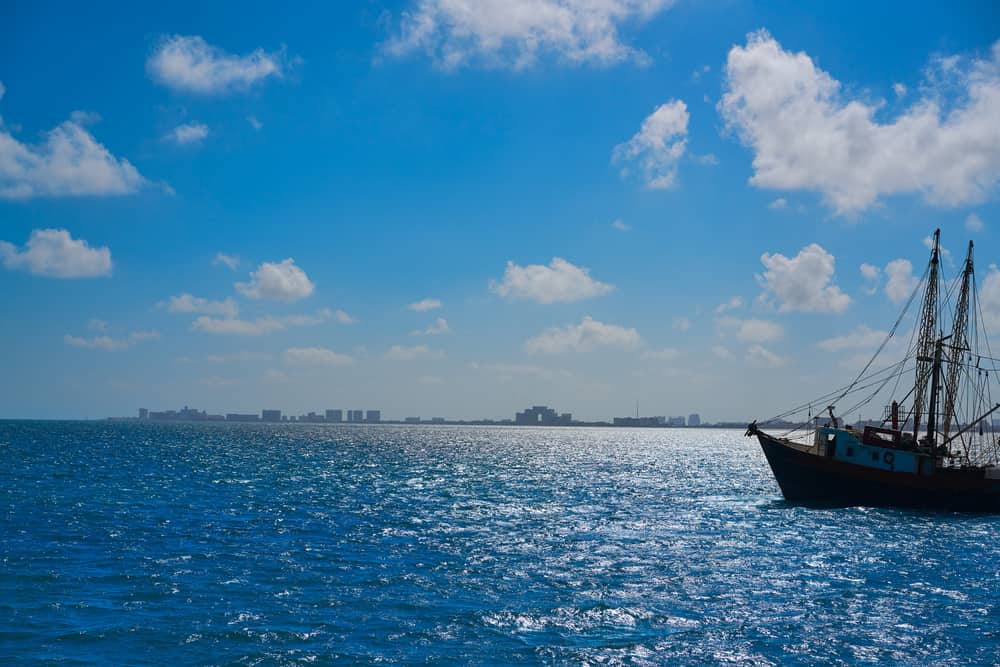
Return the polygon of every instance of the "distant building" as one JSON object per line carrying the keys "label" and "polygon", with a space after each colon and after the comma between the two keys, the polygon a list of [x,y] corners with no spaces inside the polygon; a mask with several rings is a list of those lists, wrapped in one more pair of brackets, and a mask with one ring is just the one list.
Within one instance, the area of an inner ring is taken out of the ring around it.
{"label": "distant building", "polygon": [[673,427],[682,427],[686,426],[686,419],[682,415],[677,417],[670,417],[667,421],[667,425]]}
{"label": "distant building", "polygon": [[347,413],[348,418],[347,421],[351,423],[361,423],[363,420],[363,411],[359,409],[360,410],[348,410]]}
{"label": "distant building", "polygon": [[147,413],[147,418],[152,421],[197,421],[220,420],[225,418],[220,415],[209,415],[205,412],[190,408],[186,405],[182,410],[178,411],[173,410],[163,411],[152,411]]}
{"label": "distant building", "polygon": [[144,408],[140,408],[138,411],[138,416],[139,420],[147,420],[149,416],[149,412],[148,409]]}
{"label": "distant building", "polygon": [[543,406],[536,405],[515,414],[515,423],[519,425],[544,425],[548,426],[559,425],[569,425],[572,421],[572,417],[571,413],[567,413],[559,414],[553,409]]}
{"label": "distant building", "polygon": [[327,422],[340,423],[343,421],[343,411],[340,409],[329,409],[325,411],[326,420]]}
{"label": "distant building", "polygon": [[282,421],[282,415],[281,410],[271,409],[263,409],[261,415],[261,421],[268,422],[278,422]]}
{"label": "distant building", "polygon": [[260,416],[256,414],[227,413],[225,416],[226,421],[239,422],[255,422],[260,421]]}
{"label": "distant building", "polygon": [[366,422],[371,423],[381,423],[381,414],[380,410],[368,410],[366,413]]}
{"label": "distant building", "polygon": [[687,425],[693,427],[697,427],[701,425],[701,421],[699,413],[693,413],[688,416]]}
{"label": "distant building", "polygon": [[420,417],[406,417],[404,421],[406,423],[411,423],[409,424],[415,423],[419,424],[421,420]]}
{"label": "distant building", "polygon": [[652,416],[650,417],[617,417],[613,418],[613,425],[617,426],[640,427],[646,427],[663,426],[666,422],[665,416]]}
{"label": "distant building", "polygon": [[431,423],[436,424],[445,423],[445,418],[441,417],[432,417],[430,420]]}

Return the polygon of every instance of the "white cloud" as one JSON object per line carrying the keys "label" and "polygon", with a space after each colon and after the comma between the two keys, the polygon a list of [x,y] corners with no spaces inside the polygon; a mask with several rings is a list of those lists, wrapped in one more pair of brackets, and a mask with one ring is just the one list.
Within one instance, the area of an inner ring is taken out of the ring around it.
{"label": "white cloud", "polygon": [[417,312],[425,312],[431,310],[442,308],[442,303],[440,300],[431,298],[426,298],[410,304],[406,307]]}
{"label": "white cloud", "polygon": [[901,98],[905,96],[907,92],[907,88],[904,84],[896,82],[893,86],[893,90],[897,97]]}
{"label": "white cloud", "polygon": [[246,118],[248,123],[253,127],[253,129],[258,131],[262,129],[263,125],[255,116],[251,115]]}
{"label": "white cloud", "polygon": [[660,106],[643,121],[640,131],[627,142],[617,145],[613,152],[613,162],[627,164],[622,173],[623,177],[628,175],[628,164],[636,162],[646,186],[652,189],[664,189],[672,187],[675,183],[678,162],[686,150],[689,115],[685,102],[678,100],[673,100]]}
{"label": "white cloud", "polygon": [[19,250],[14,244],[0,241],[0,261],[8,270],[23,270],[39,276],[68,279],[110,276],[112,271],[111,251],[106,247],[90,247],[85,240],[73,239],[67,230],[57,229],[37,229],[32,231],[24,248]]}
{"label": "white cloud", "polygon": [[881,269],[877,266],[865,263],[860,265],[860,271],[864,279],[868,281],[876,281],[880,279]]}
{"label": "white cloud", "polygon": [[895,303],[899,303],[909,298],[919,282],[918,278],[913,275],[912,263],[906,259],[897,259],[888,263],[885,268],[885,273],[887,277],[887,282],[885,287],[886,295]]}
{"label": "white cloud", "polygon": [[88,338],[69,335],[63,337],[64,343],[73,347],[89,349],[97,349],[107,351],[112,351],[130,348],[137,343],[148,340],[154,340],[160,337],[157,331],[137,331],[124,338],[115,338],[105,335]]}
{"label": "white cloud", "polygon": [[754,152],[752,184],[761,188],[818,191],[839,215],[860,211],[876,204],[880,196],[904,193],[921,193],[935,205],[954,206],[981,200],[993,191],[1000,175],[1000,138],[996,120],[1000,115],[1000,41],[992,46],[990,57],[982,60],[936,59],[930,68],[923,95],[891,122],[877,122],[880,104],[848,98],[839,82],[817,67],[807,54],[787,52],[764,30],[749,35],[746,46],[734,46],[729,53],[726,69],[727,90],[717,108],[726,122]]}
{"label": "white cloud", "polygon": [[357,318],[340,309],[333,310],[333,316],[336,321],[341,324],[355,324],[359,321]]}
{"label": "white cloud", "polygon": [[572,302],[603,295],[613,291],[614,286],[592,279],[589,274],[589,269],[576,266],[559,257],[555,257],[548,266],[537,265],[520,266],[508,260],[503,281],[490,281],[490,290],[502,297],[514,299],[527,299],[546,304],[561,302]]}
{"label": "white cloud", "polygon": [[727,302],[720,304],[716,307],[714,312],[717,314],[721,314],[729,310],[735,310],[744,307],[744,302],[742,298],[738,296],[734,296]]}
{"label": "white cloud", "polygon": [[752,345],[748,350],[744,358],[748,362],[752,365],[763,368],[776,368],[785,365],[786,361],[785,359],[760,345]]}
{"label": "white cloud", "polygon": [[88,322],[87,327],[89,330],[96,331],[108,331],[108,323],[103,320],[95,318],[91,318]]}
{"label": "white cloud", "polygon": [[328,308],[323,308],[310,315],[291,315],[280,318],[280,321],[289,326],[309,326],[321,324],[333,318],[339,323],[352,324],[356,321],[343,311],[339,310],[334,311]]}
{"label": "white cloud", "polygon": [[623,349],[635,349],[641,344],[641,337],[635,329],[599,322],[586,315],[580,324],[549,328],[524,342],[526,351],[532,354],[559,354],[569,352],[585,352],[600,347],[615,347]]}
{"label": "white cloud", "polygon": [[612,222],[612,227],[617,230],[623,232],[631,231],[632,227],[625,223],[621,219],[617,219]]}
{"label": "white cloud", "polygon": [[442,359],[445,355],[443,351],[432,349],[425,345],[410,346],[392,345],[383,357],[389,360],[405,361],[409,361],[426,359],[431,360]]}
{"label": "white cloud", "polygon": [[43,143],[32,145],[21,143],[7,129],[0,119],[0,198],[17,200],[44,197],[121,195],[133,193],[148,183],[128,160],[116,158],[83,127],[84,117],[77,113],[74,117],[48,132]]}
{"label": "white cloud", "polygon": [[978,233],[984,230],[985,225],[981,218],[975,213],[970,213],[965,220],[965,226],[966,230],[972,233]]}
{"label": "white cloud", "polygon": [[314,347],[306,348],[288,348],[283,355],[285,363],[295,366],[310,367],[348,365],[354,361],[351,356],[335,352],[326,348]]}
{"label": "white cloud", "polygon": [[681,316],[673,318],[672,324],[674,329],[680,331],[684,332],[689,330],[692,324],[691,320],[689,318]]}
{"label": "white cloud", "polygon": [[208,136],[209,132],[208,126],[203,123],[195,122],[180,125],[176,127],[167,134],[165,139],[180,145],[195,144],[199,144]]}
{"label": "white cloud", "polygon": [[979,290],[980,306],[982,310],[984,324],[989,332],[994,335],[1000,331],[1000,273],[994,264],[990,269]]}
{"label": "white cloud", "polygon": [[211,376],[198,379],[198,383],[204,386],[216,388],[226,387],[235,385],[239,383],[239,380],[232,378],[228,378],[217,376]]}
{"label": "white cloud", "polygon": [[70,120],[82,126],[86,126],[99,123],[102,119],[99,113],[82,110],[76,110],[70,113]]}
{"label": "white cloud", "polygon": [[205,360],[213,364],[236,363],[255,361],[261,361],[273,359],[273,355],[266,353],[243,351],[235,353],[208,355]]}
{"label": "white cloud", "polygon": [[91,338],[85,338],[66,334],[63,338],[65,344],[75,347],[94,349],[102,349],[108,351],[121,348],[120,341],[117,341],[108,336],[99,336]]}
{"label": "white cloud", "polygon": [[256,299],[265,299],[290,302],[296,301],[310,296],[313,292],[315,287],[303,270],[295,265],[294,259],[288,258],[279,263],[263,262],[255,272],[250,273],[250,283],[235,283],[235,289],[245,296]]}
{"label": "white cloud", "polygon": [[692,160],[698,164],[708,166],[717,166],[719,162],[718,158],[712,152],[707,154],[701,155],[692,154],[691,156]]}
{"label": "white cloud", "polygon": [[244,320],[233,317],[216,318],[204,315],[197,318],[192,324],[192,330],[201,331],[206,333],[251,336],[257,336],[288,329],[290,327],[317,325],[338,317],[337,314],[343,311],[332,311],[328,309],[321,309],[310,315],[295,315],[280,317],[267,316],[251,320]]}
{"label": "white cloud", "polygon": [[0,101],[4,97],[6,90],[2,82],[0,82]]}
{"label": "white cloud", "polygon": [[646,360],[659,361],[671,361],[677,359],[681,354],[680,350],[673,348],[664,348],[659,350],[650,350],[642,353],[641,358]]}
{"label": "white cloud", "polygon": [[731,359],[733,356],[732,352],[724,346],[718,345],[714,345],[711,349],[715,356],[721,359]]}
{"label": "white cloud", "polygon": [[230,298],[220,301],[215,301],[185,293],[180,295],[170,297],[166,305],[169,312],[176,313],[197,313],[211,315],[223,315],[230,318],[236,317],[238,310],[236,303]]}
{"label": "white cloud", "polygon": [[215,258],[212,260],[212,264],[217,266],[222,264],[232,270],[236,270],[238,268],[240,261],[240,257],[236,255],[228,255],[220,252],[216,254]]}
{"label": "white cloud", "polygon": [[174,90],[199,94],[218,94],[247,89],[253,85],[272,77],[280,78],[287,67],[286,57],[283,51],[268,53],[259,48],[244,56],[233,55],[209,44],[199,36],[184,36],[176,35],[164,39],[147,61],[147,68],[151,76],[158,82]]}
{"label": "white cloud", "polygon": [[411,335],[437,335],[449,333],[451,331],[447,320],[443,318],[437,318],[434,324],[423,330],[415,330],[411,332]]}
{"label": "white cloud", "polygon": [[877,266],[865,263],[860,265],[860,271],[864,279],[869,285],[863,288],[864,292],[869,295],[873,295],[877,293],[878,289],[878,285],[881,279],[881,269]]}
{"label": "white cloud", "polygon": [[470,362],[469,367],[475,370],[496,374],[498,379],[506,380],[516,376],[524,376],[533,377],[545,380],[552,380],[558,378],[567,378],[573,376],[569,371],[552,369],[534,365],[524,364],[484,363]]}
{"label": "white cloud", "polygon": [[771,294],[780,301],[780,311],[821,312],[844,312],[852,300],[836,286],[830,284],[834,276],[835,258],[816,243],[804,247],[793,259],[778,253],[761,255],[761,261],[767,270],[758,278],[765,290],[764,298]]}
{"label": "white cloud", "polygon": [[782,326],[773,322],[753,318],[749,319],[742,319],[731,317],[722,317],[717,320],[720,329],[734,331],[738,341],[750,343],[759,343],[776,341],[782,339],[784,335],[784,330]]}
{"label": "white cloud", "polygon": [[259,318],[253,321],[234,318],[216,318],[202,315],[192,323],[191,329],[213,334],[225,334],[247,336],[257,336],[286,329],[286,325],[276,318],[269,317]]}
{"label": "white cloud", "polygon": [[889,334],[884,331],[873,330],[865,325],[861,325],[845,335],[818,341],[817,346],[824,350],[834,352],[849,349],[865,348],[876,349],[886,338]]}
{"label": "white cloud", "polygon": [[549,55],[569,64],[591,63],[607,66],[630,59],[644,64],[649,58],[643,53],[620,42],[618,29],[624,23],[641,23],[667,8],[673,0],[416,0],[412,10],[403,14],[398,33],[384,45],[385,52],[396,57],[424,51],[437,66],[450,71],[468,65],[522,69],[533,66],[540,57]]}
{"label": "white cloud", "polygon": [[772,210],[783,210],[787,208],[787,203],[786,199],[782,198],[777,198],[768,204],[768,208]]}
{"label": "white cloud", "polygon": [[275,384],[283,384],[287,383],[291,380],[286,373],[276,369],[269,369],[263,374],[261,379],[265,382]]}

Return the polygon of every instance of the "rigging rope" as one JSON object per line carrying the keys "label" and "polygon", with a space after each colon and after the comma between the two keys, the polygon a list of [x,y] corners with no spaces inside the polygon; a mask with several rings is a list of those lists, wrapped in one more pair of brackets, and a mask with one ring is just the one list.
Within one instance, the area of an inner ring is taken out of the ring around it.
{"label": "rigging rope", "polygon": [[848,388],[834,401],[834,405],[847,395],[855,385],[859,382],[894,335],[897,329],[904,318],[910,306],[919,292],[921,286],[926,279],[931,267],[929,263],[924,274],[907,301],[902,311],[888,334],[872,357]]}

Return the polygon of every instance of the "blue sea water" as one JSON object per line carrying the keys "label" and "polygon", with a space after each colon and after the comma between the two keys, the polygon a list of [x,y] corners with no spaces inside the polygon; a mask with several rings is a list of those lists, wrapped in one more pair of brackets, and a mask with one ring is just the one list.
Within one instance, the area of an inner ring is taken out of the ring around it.
{"label": "blue sea water", "polygon": [[1000,661],[1000,518],[857,508],[817,510],[784,503],[756,444],[734,430],[296,426],[41,422],[0,422],[0,664],[612,664],[994,664]]}

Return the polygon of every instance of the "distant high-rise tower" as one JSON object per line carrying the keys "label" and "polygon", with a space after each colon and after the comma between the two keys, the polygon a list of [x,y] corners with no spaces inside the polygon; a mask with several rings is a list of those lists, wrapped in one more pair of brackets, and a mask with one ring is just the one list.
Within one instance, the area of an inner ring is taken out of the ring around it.
{"label": "distant high-rise tower", "polygon": [[282,417],[281,410],[269,409],[263,409],[261,416],[261,420],[265,422],[278,422],[282,421]]}
{"label": "distant high-rise tower", "polygon": [[689,426],[696,427],[700,426],[701,422],[700,415],[697,413],[693,413],[688,416],[687,425]]}
{"label": "distant high-rise tower", "polygon": [[381,415],[380,410],[368,410],[366,413],[366,422],[371,423],[380,423],[381,419]]}
{"label": "distant high-rise tower", "polygon": [[148,409],[146,408],[139,408],[138,412],[138,416],[139,420],[147,420],[148,418]]}
{"label": "distant high-rise tower", "polygon": [[343,411],[340,409],[329,409],[325,411],[325,413],[327,422],[339,423],[343,421]]}

